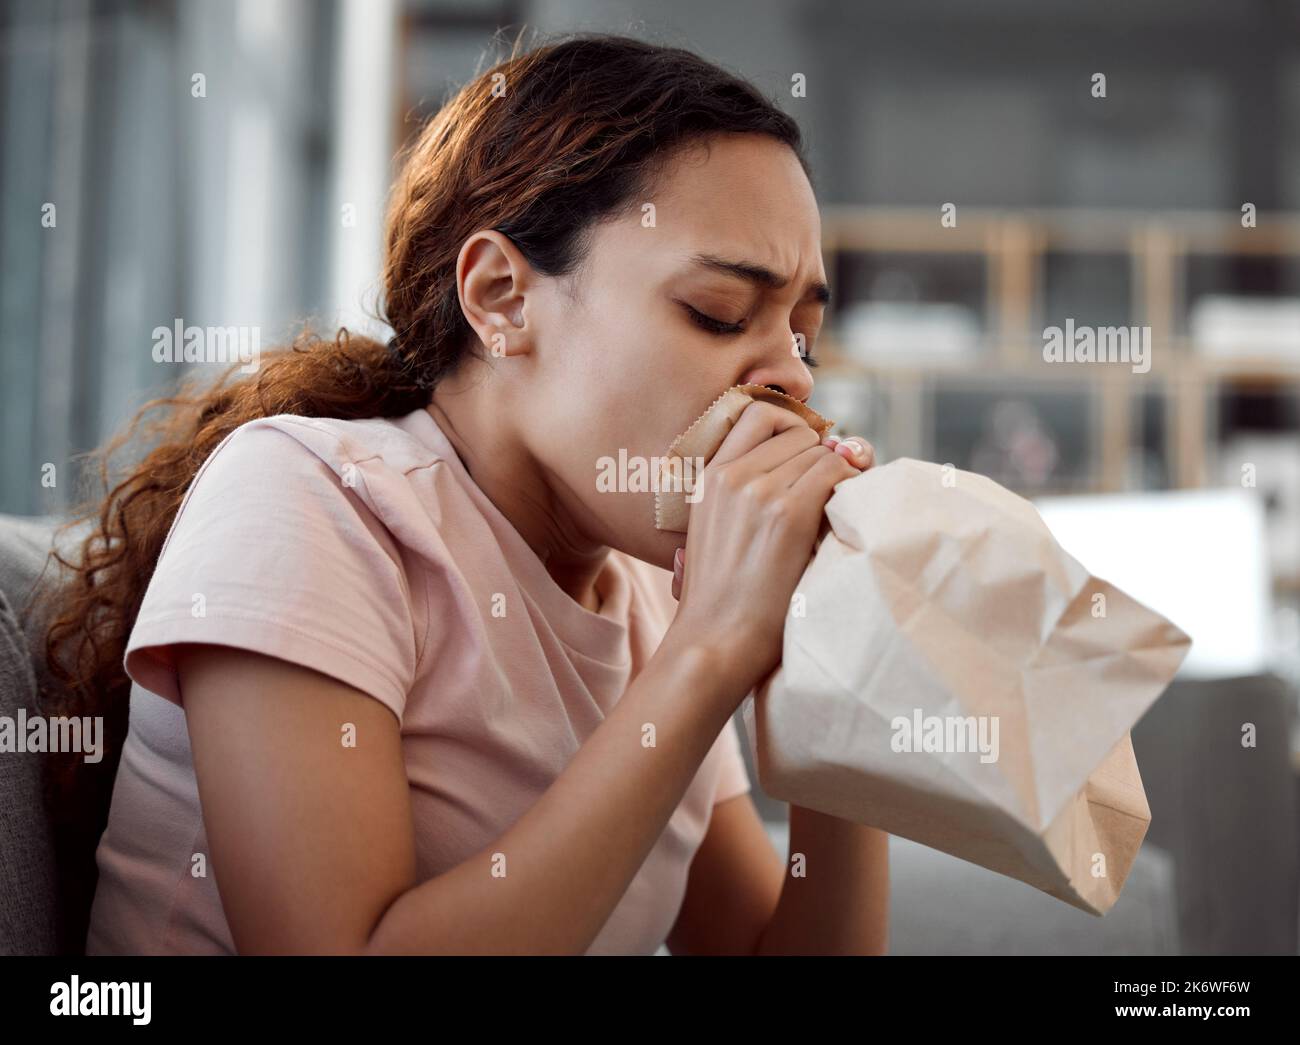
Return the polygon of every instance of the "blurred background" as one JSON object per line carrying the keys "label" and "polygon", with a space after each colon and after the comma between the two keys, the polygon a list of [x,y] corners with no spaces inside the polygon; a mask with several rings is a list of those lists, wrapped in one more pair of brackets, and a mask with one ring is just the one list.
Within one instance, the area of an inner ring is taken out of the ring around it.
{"label": "blurred background", "polygon": [[[373,329],[383,204],[397,149],[449,92],[500,57],[499,29],[616,31],[690,48],[747,76],[802,123],[823,209],[825,261],[833,291],[813,406],[875,442],[881,460],[911,455],[982,472],[1034,499],[1064,545],[1090,568],[1173,618],[1196,640],[1181,676],[1133,732],[1154,821],[1120,904],[1104,919],[1091,918],[1018,884],[895,839],[894,948],[897,953],[1296,953],[1298,913],[1297,684],[1300,680],[1300,4],[1281,0],[1148,0],[1142,4],[1051,0],[756,0],[597,2],[593,0],[5,0],[0,10],[0,513],[43,517],[67,510],[77,461],[185,369],[152,361],[152,330],[175,323],[259,328],[263,349],[284,340],[305,320]],[[1149,334],[1149,365],[1046,361],[1045,331],[1068,323]],[[782,847],[785,807],[762,796],[755,797]]]}

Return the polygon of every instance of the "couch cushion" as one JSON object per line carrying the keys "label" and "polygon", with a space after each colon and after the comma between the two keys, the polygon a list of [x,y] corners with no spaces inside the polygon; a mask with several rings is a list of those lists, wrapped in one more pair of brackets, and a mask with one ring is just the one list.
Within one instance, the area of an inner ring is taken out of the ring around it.
{"label": "couch cushion", "polygon": [[[57,953],[57,903],[52,840],[42,801],[42,755],[24,752],[0,751],[0,837],[5,841],[0,847],[0,955],[41,955]],[[36,715],[36,685],[24,633],[4,593],[0,591],[0,715],[16,725],[20,708],[30,715]]]}
{"label": "couch cushion", "polygon": [[[1224,679],[1177,679],[1132,731],[1153,818],[1146,841],[1170,852],[1177,868],[1178,915],[1183,953],[1191,955],[1296,955],[1300,868],[1296,780],[1291,761],[1291,739],[1296,720],[1296,695],[1291,685],[1274,675]],[[1253,743],[1245,743],[1243,728],[1253,725]]]}
{"label": "couch cushion", "polygon": [[[107,716],[104,729],[109,749],[101,763],[76,768],[76,796],[55,806],[50,781],[51,757],[37,755],[0,756],[0,760],[16,760],[8,771],[20,777],[13,786],[1,784],[0,802],[5,808],[6,838],[11,824],[21,842],[12,847],[13,861],[3,869],[6,876],[0,887],[20,921],[12,928],[14,945],[24,953],[41,953],[52,907],[57,936],[54,953],[82,954],[96,876],[95,849],[106,818],[119,751],[109,735],[118,716]],[[21,703],[33,714],[37,708],[48,714],[47,702],[60,688],[47,670],[44,654],[46,607],[32,600],[36,586],[61,582],[62,572],[56,563],[46,569],[48,553],[62,520],[55,517],[20,517],[0,515],[0,593],[9,609],[5,658],[9,672],[0,680],[4,700],[15,708]],[[60,547],[70,552],[87,530],[83,524],[59,535]],[[48,845],[48,865],[39,863],[42,844]]]}

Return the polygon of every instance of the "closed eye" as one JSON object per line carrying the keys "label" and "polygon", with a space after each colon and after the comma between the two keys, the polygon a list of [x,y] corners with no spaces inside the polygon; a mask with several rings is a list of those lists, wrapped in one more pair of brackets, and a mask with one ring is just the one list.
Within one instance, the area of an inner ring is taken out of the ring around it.
{"label": "closed eye", "polygon": [[743,332],[743,323],[727,323],[703,313],[683,301],[683,306],[692,320],[698,325],[714,334],[725,335],[735,334]]}
{"label": "closed eye", "polygon": [[[686,302],[679,302],[686,311],[693,322],[702,328],[718,336],[729,336],[744,332],[744,323],[728,323],[702,313]],[[802,355],[803,362],[811,369],[819,366],[820,362],[815,358],[810,350],[806,350]]]}

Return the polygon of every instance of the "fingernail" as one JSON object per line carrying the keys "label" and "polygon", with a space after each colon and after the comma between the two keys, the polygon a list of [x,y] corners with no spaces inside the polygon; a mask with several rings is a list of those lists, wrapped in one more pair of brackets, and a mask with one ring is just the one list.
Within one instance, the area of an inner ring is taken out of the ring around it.
{"label": "fingernail", "polygon": [[681,573],[684,569],[684,549],[680,547],[674,551],[674,573]]}

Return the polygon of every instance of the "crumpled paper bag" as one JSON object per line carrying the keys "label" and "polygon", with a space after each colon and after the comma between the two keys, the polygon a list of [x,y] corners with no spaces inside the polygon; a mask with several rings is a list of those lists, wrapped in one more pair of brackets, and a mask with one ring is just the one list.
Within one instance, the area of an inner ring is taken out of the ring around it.
{"label": "crumpled paper bag", "polygon": [[795,594],[784,631],[782,664],[744,701],[743,716],[761,787],[772,797],[899,835],[1020,880],[1089,913],[1104,914],[1118,898],[1151,819],[1128,731],[1164,691],[1191,645],[1188,637],[1166,619],[1089,572],[1060,547],[1032,504],[983,476],[905,457],[840,482],[827,504],[823,533]]}

